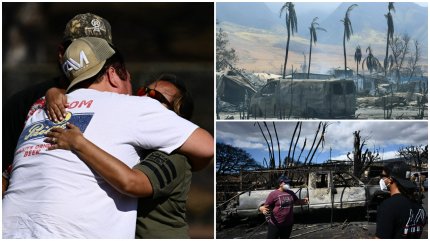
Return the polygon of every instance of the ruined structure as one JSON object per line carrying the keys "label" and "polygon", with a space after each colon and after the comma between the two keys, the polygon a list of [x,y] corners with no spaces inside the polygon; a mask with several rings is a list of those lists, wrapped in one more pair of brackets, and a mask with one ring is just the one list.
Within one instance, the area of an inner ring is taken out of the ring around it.
{"label": "ruined structure", "polygon": [[291,117],[308,118],[350,118],[354,117],[356,109],[356,90],[354,82],[351,80],[339,79],[335,80],[303,79],[299,80],[293,79],[282,79],[280,80],[273,80],[269,82],[251,98],[250,106],[248,112],[255,118],[264,117],[273,117],[282,119]]}
{"label": "ruined structure", "polygon": [[253,95],[256,91],[251,83],[242,75],[236,71],[228,71],[217,76],[217,88],[216,86],[217,97],[220,100],[227,102],[234,105],[239,105],[243,103]]}

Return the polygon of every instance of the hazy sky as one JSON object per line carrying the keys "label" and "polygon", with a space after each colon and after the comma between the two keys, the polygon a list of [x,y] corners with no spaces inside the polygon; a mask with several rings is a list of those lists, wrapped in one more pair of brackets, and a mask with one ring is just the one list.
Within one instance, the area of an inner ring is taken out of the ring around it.
{"label": "hazy sky", "polygon": [[[339,6],[341,2],[295,2],[295,6],[296,12],[304,12],[312,10],[316,10],[324,12],[331,12]],[[278,14],[279,14],[279,10],[284,3],[282,2],[269,2],[265,4],[273,11]],[[428,7],[428,2],[424,1],[425,2],[414,2],[417,4],[421,6]],[[355,1],[353,2],[357,2],[359,1]]]}
{"label": "hazy sky", "polygon": [[[353,145],[353,132],[359,130],[362,137],[367,139],[367,148],[372,151],[376,148],[380,150],[380,156],[384,159],[389,159],[395,157],[400,147],[423,145],[427,145],[428,141],[428,122],[406,121],[399,122],[393,121],[330,121],[325,136],[325,146],[317,151],[313,160],[314,163],[320,163],[326,161],[330,156],[330,148],[333,150],[331,155],[333,160],[347,160],[346,154],[352,151]],[[269,156],[266,143],[257,125],[253,122],[217,122],[216,141],[220,142],[244,149],[257,161],[261,163],[265,157],[268,161]],[[319,123],[318,121],[308,121],[303,122],[301,136],[297,145],[295,157],[297,158],[303,145],[305,137],[307,140],[307,144],[300,160],[303,161],[309,150]],[[281,160],[288,154],[290,140],[297,122],[275,122],[281,148]],[[278,164],[278,159],[277,144],[272,122],[266,122],[269,128],[274,142],[276,162]],[[261,127],[265,130],[264,124],[260,121]],[[265,132],[267,139],[268,137],[267,130]]]}

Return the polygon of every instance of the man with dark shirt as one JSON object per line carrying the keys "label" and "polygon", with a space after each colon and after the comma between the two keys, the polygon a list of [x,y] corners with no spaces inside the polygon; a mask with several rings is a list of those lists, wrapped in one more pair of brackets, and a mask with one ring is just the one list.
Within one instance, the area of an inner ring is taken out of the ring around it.
{"label": "man with dark shirt", "polygon": [[384,201],[378,209],[376,232],[376,237],[385,239],[402,238],[420,238],[427,219],[426,213],[423,207],[414,200],[413,193],[416,189],[416,185],[406,178],[407,166],[404,162],[398,162],[396,163],[392,163],[385,166],[381,175],[381,189],[387,187],[390,192],[391,197]]}

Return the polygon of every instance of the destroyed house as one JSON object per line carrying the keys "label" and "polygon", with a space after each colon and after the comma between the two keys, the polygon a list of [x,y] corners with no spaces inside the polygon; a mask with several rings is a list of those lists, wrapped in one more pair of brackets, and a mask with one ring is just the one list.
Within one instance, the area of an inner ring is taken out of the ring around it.
{"label": "destroyed house", "polygon": [[291,75],[287,76],[287,78],[297,79],[316,79],[323,80],[332,79],[336,77],[334,75],[324,74],[320,74],[310,73],[308,78],[308,74],[306,73],[294,73]]}
{"label": "destroyed house", "polygon": [[220,74],[217,78],[217,92],[218,98],[222,101],[228,102],[228,103],[236,105],[246,102],[246,100],[250,98],[253,94],[257,92],[253,86],[248,79],[247,79],[242,75],[234,71],[227,71],[226,73]]}
{"label": "destroyed house", "polygon": [[335,69],[334,70],[334,74],[336,78],[352,77],[353,75],[353,70],[351,70],[351,69],[347,67],[346,73],[344,69],[345,68],[341,68],[339,67]]}

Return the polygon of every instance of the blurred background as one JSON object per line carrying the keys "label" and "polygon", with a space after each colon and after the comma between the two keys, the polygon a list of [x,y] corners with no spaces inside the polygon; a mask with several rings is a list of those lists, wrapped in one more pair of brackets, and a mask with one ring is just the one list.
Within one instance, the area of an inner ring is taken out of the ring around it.
{"label": "blurred background", "polygon": [[[213,134],[214,126],[214,89],[214,3],[93,3],[2,3],[2,101],[21,90],[34,84],[51,79],[60,74],[57,64],[57,48],[62,39],[66,23],[77,14],[91,12],[104,18],[110,22],[112,29],[113,43],[124,55],[127,67],[131,74],[134,90],[148,81],[156,78],[163,73],[171,73],[184,80],[195,101],[195,109],[192,121]],[[202,171],[193,174],[193,181],[187,204],[191,238],[213,238],[214,177],[212,164]]]}

